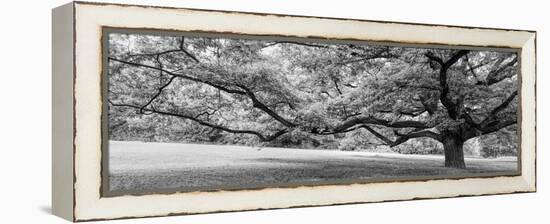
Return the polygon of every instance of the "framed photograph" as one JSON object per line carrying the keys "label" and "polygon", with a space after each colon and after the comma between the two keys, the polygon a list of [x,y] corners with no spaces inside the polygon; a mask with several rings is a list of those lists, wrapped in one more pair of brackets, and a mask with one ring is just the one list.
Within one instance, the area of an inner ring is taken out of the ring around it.
{"label": "framed photograph", "polygon": [[535,77],[536,31],[389,22],[128,5],[75,2],[53,9],[53,213],[72,221],[81,221],[252,210],[515,193],[536,191],[536,143]]}

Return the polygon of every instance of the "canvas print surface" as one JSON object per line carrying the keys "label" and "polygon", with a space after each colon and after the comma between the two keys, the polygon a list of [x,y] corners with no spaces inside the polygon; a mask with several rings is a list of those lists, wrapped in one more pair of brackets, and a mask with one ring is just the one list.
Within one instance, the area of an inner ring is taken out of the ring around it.
{"label": "canvas print surface", "polygon": [[404,46],[355,42],[278,38],[229,37],[185,33],[180,35],[155,33],[110,32],[105,35],[104,58],[106,133],[107,138],[105,175],[108,191],[121,193],[237,189],[421,179],[509,175],[518,174],[518,85],[520,78],[517,52],[509,49],[468,49],[464,48]]}

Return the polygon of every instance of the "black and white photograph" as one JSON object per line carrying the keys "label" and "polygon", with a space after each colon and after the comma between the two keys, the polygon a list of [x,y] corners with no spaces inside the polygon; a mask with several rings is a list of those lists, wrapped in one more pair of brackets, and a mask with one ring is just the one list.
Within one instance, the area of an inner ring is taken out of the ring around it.
{"label": "black and white photograph", "polygon": [[337,184],[511,175],[520,174],[519,165],[518,86],[521,80],[517,49],[381,43],[342,40],[226,35],[211,33],[146,32],[118,29],[103,33],[104,152],[103,171],[107,191],[120,193],[193,191]]}
{"label": "black and white photograph", "polygon": [[163,223],[283,224],[298,223],[332,224],[339,223],[463,224],[467,223],[528,224],[548,219],[550,184],[550,139],[544,135],[550,132],[549,100],[550,66],[550,14],[543,1],[525,0],[512,3],[468,0],[458,2],[390,0],[288,1],[212,0],[190,1],[105,0],[49,1],[8,1],[0,9],[5,33],[2,37],[2,116],[3,120],[2,203],[4,210],[0,223]]}

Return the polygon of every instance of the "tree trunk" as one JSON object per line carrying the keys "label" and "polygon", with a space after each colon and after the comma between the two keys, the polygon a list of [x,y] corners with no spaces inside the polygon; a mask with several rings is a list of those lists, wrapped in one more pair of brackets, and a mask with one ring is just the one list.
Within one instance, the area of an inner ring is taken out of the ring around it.
{"label": "tree trunk", "polygon": [[454,137],[445,137],[443,143],[444,147],[445,161],[445,167],[460,168],[466,168],[465,162],[464,161],[464,157],[463,146],[464,142]]}

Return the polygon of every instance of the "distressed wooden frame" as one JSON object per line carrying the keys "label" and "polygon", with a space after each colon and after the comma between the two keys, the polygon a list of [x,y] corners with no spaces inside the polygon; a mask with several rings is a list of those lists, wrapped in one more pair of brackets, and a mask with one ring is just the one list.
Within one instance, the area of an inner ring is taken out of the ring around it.
{"label": "distressed wooden frame", "polygon": [[[536,62],[536,32],[532,31],[386,22],[346,19],[233,12],[127,5],[73,2],[53,10],[53,24],[52,41],[53,49],[52,82],[53,88],[52,185],[52,204],[54,214],[72,221],[80,221],[220,212],[358,203],[514,193],[536,191],[536,102],[535,98]],[[520,53],[520,118],[520,174],[509,176],[400,181],[377,183],[359,183],[343,185],[304,186],[289,188],[270,188],[247,190],[162,194],[130,195],[107,197],[101,194],[102,178],[102,69],[102,30],[106,27],[175,31],[277,36],[383,42],[401,44],[445,45],[451,47],[484,47],[517,49]]]}

